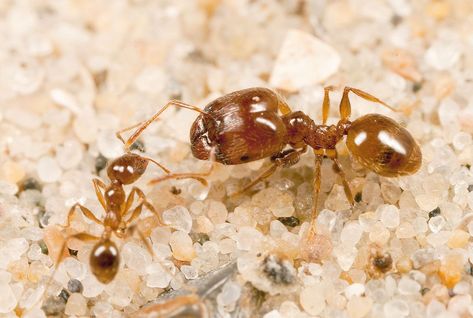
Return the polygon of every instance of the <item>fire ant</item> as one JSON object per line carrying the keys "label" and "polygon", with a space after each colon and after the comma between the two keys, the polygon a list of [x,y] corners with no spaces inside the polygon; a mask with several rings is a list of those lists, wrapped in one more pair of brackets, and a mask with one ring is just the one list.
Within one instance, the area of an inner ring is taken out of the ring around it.
{"label": "fire ant", "polygon": [[419,147],[409,132],[392,119],[379,114],[369,114],[352,121],[348,120],[352,112],[348,94],[351,92],[366,100],[378,103],[394,111],[394,109],[376,97],[356,88],[345,86],[339,108],[341,119],[335,125],[327,125],[330,104],[329,93],[334,87],[324,87],[324,95],[322,113],[322,124],[318,125],[302,111],[293,111],[281,96],[267,88],[250,88],[236,91],[220,97],[209,103],[203,110],[179,101],[170,101],[149,119],[130,128],[139,127],[133,136],[140,133],[171,105],[191,109],[201,113],[194,122],[190,131],[191,150],[196,159],[209,160],[211,152],[217,162],[227,165],[234,165],[253,161],[269,157],[273,163],[268,169],[238,192],[245,191],[275,172],[278,167],[290,167],[299,161],[301,154],[305,153],[308,146],[312,147],[315,155],[314,192],[314,201],[307,243],[310,244],[319,240],[315,236],[315,222],[317,214],[317,199],[320,191],[321,177],[321,164],[324,157],[333,160],[335,170],[341,178],[348,201],[354,206],[354,199],[345,175],[338,160],[336,145],[346,135],[346,144],[351,154],[360,164],[382,176],[391,177],[413,174],[421,167],[422,155]]}
{"label": "fire ant", "polygon": [[[203,177],[210,173],[188,173],[172,174],[166,167],[154,160],[131,152],[130,148],[133,143],[125,142],[118,131],[117,136],[125,145],[125,153],[109,163],[107,170],[107,174],[110,180],[109,186],[97,178],[93,178],[93,184],[97,198],[105,212],[103,220],[98,219],[89,209],[79,203],[74,204],[69,210],[66,224],[62,227],[69,228],[74,214],[79,209],[86,218],[104,227],[101,237],[97,237],[84,232],[79,233],[68,236],[63,243],[58,257],[55,263],[56,269],[65,257],[68,243],[71,239],[77,239],[86,242],[98,241],[92,249],[89,262],[91,270],[97,280],[104,284],[110,283],[117,274],[119,267],[119,250],[116,244],[111,240],[112,234],[122,239],[127,237],[136,231],[150,253],[154,255],[151,246],[143,234],[133,223],[141,214],[144,206],[157,217],[159,226],[166,226],[161,216],[147,199],[144,193],[140,188],[133,186],[127,197],[123,185],[130,185],[137,181],[145,172],[149,163],[153,163],[166,173],[166,179],[173,178],[177,179],[192,178],[206,185],[206,181]],[[136,194],[139,199],[138,205],[132,209]],[[47,285],[52,281],[53,273]]]}

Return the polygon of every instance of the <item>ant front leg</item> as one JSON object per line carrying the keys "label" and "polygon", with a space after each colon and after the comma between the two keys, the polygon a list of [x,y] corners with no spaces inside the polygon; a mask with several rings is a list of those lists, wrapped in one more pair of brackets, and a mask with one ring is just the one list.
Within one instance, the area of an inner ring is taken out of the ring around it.
{"label": "ant front leg", "polygon": [[276,171],[278,167],[289,167],[295,165],[300,159],[300,155],[306,151],[307,147],[305,147],[299,150],[293,149],[286,150],[279,153],[273,156],[272,160],[274,163],[266,170],[262,173],[256,178],[248,184],[238,191],[229,196],[235,196],[245,192],[261,181],[268,178]]}
{"label": "ant front leg", "polygon": [[63,227],[69,227],[74,213],[77,207],[79,207],[84,216],[90,220],[100,225],[103,225],[103,222],[96,217],[89,209],[78,203],[75,203],[70,209],[68,213],[67,222],[65,226]]}
{"label": "ant front leg", "polygon": [[[116,132],[116,136],[119,140],[123,142],[124,144],[125,151],[129,151],[130,146],[134,143],[148,126],[153,122],[158,119],[158,118],[168,107],[173,106],[193,110],[202,114],[209,115],[203,111],[199,108],[195,106],[187,104],[183,102],[175,100],[171,100],[164,106],[159,110],[149,119],[139,123]],[[122,138],[122,133],[126,132],[136,128],[135,132],[125,141],[123,137]]]}
{"label": "ant front leg", "polygon": [[172,173],[165,176],[153,179],[148,182],[148,184],[153,185],[167,180],[174,179],[178,180],[183,179],[194,179],[198,181],[203,185],[208,187],[208,183],[206,177],[210,176],[213,171],[215,167],[216,156],[215,153],[215,148],[211,148],[209,156],[209,160],[211,163],[210,167],[207,171],[198,173]]}
{"label": "ant front leg", "polygon": [[93,180],[93,184],[96,195],[101,205],[105,211],[107,210],[105,200],[102,191],[105,191],[106,187],[106,185],[104,182],[97,178],[94,178]]}

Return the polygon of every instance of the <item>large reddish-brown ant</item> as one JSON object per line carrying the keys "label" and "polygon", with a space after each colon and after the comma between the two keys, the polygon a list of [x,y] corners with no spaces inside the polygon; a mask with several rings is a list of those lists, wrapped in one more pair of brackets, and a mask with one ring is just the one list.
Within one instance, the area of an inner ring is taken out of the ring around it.
{"label": "large reddish-brown ant", "polygon": [[[209,103],[203,110],[179,101],[170,101],[151,118],[130,128],[139,127],[127,143],[133,143],[147,126],[157,119],[164,110],[172,105],[195,110],[201,113],[194,122],[190,131],[191,150],[194,156],[202,160],[209,160],[212,151],[216,161],[226,165],[235,165],[270,157],[273,165],[243,189],[244,191],[263,179],[269,177],[279,166],[288,167],[298,162],[301,154],[305,152],[308,146],[312,147],[315,155],[314,198],[310,228],[307,243],[315,242],[315,226],[317,199],[320,191],[322,158],[326,157],[332,160],[342,180],[347,198],[353,206],[354,200],[350,188],[337,157],[336,144],[346,135],[346,144],[353,157],[362,165],[382,176],[393,177],[412,174],[419,169],[422,159],[420,148],[408,131],[393,120],[385,116],[377,114],[369,114],[352,121],[348,120],[352,112],[348,94],[352,92],[366,100],[379,103],[393,110],[395,110],[379,99],[361,90],[345,86],[339,108],[341,119],[335,125],[326,125],[330,106],[329,92],[333,87],[325,87],[324,92],[322,124],[318,125],[304,113],[300,111],[293,112],[285,101],[279,95],[267,88],[250,88],[227,94]],[[310,259],[314,259],[310,255],[306,255]]]}

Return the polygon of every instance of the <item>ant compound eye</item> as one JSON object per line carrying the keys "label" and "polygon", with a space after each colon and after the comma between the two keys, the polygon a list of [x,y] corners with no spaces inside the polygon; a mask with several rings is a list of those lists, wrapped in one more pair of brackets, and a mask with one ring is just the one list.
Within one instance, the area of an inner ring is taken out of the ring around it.
{"label": "ant compound eye", "polygon": [[364,166],[382,176],[391,177],[413,174],[420,168],[422,157],[420,149],[416,142],[407,130],[390,118],[376,114],[371,114],[359,118],[354,121],[348,129],[347,140],[347,146],[354,158]]}
{"label": "ant compound eye", "polygon": [[90,256],[90,264],[92,272],[101,283],[106,284],[112,281],[118,271],[119,267],[119,261],[118,250],[115,244],[109,240],[105,240],[107,241],[102,241],[96,244],[93,249]]}

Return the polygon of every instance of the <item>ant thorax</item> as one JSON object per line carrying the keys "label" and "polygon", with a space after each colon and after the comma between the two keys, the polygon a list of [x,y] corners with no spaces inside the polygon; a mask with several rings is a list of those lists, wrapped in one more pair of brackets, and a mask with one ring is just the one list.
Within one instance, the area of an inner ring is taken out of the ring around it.
{"label": "ant thorax", "polygon": [[301,111],[295,111],[283,117],[283,120],[286,126],[287,132],[287,144],[288,144],[295,148],[300,148],[307,144],[314,149],[333,149],[338,142],[342,139],[346,132],[349,122],[341,121],[335,125],[318,125],[309,117]]}

